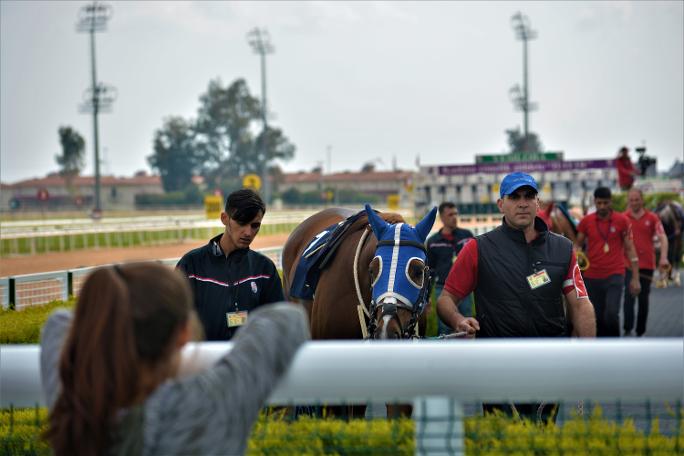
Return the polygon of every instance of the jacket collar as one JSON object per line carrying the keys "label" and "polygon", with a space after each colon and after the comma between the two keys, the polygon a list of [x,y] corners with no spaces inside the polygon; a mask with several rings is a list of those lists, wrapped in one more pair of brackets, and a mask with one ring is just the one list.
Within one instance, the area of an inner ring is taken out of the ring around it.
{"label": "jacket collar", "polygon": [[[224,233],[222,233],[209,240],[208,246],[213,257],[221,257],[226,258],[226,257],[220,245],[220,240]],[[250,248],[245,248],[243,249],[237,249],[230,253],[229,257],[236,255],[239,258],[243,256]]]}
{"label": "jacket collar", "polygon": [[[534,224],[534,228],[537,233],[537,237],[529,244],[535,245],[544,243],[548,235],[548,228],[545,222],[540,218],[535,216]],[[502,217],[501,229],[509,238],[518,243],[527,244],[523,231],[515,229],[508,225],[505,220],[505,217]]]}

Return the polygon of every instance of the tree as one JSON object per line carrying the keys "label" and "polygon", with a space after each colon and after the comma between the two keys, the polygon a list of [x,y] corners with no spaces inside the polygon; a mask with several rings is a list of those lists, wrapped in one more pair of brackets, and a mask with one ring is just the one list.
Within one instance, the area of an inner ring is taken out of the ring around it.
{"label": "tree", "polygon": [[278,128],[268,127],[265,131],[261,131],[261,105],[258,99],[251,95],[244,79],[238,79],[229,86],[224,88],[219,80],[210,81],[207,92],[200,97],[200,105],[196,127],[197,143],[203,163],[201,171],[204,176],[218,184],[223,180],[233,181],[246,174],[253,173],[263,176],[269,164],[274,160],[289,160],[294,156],[295,148]]}
{"label": "tree", "polygon": [[374,161],[372,161],[364,163],[361,169],[361,173],[370,173],[375,172],[376,167]]}
{"label": "tree", "polygon": [[[210,81],[207,92],[201,95],[196,127],[198,146],[201,151],[203,166],[202,171],[204,175],[223,174],[228,170],[222,169],[224,162],[233,156],[241,156],[248,155],[251,150],[253,139],[252,129],[260,114],[260,102],[250,94],[246,82],[242,79],[235,80],[229,87],[223,87],[219,79]],[[231,164],[238,167],[230,171],[230,175],[237,175],[244,174],[245,170],[240,168],[241,160],[237,159]]]}
{"label": "tree", "polygon": [[283,133],[281,129],[268,126],[266,129],[261,131],[254,142],[252,154],[252,161],[256,156],[257,166],[257,171],[262,171],[270,163],[274,160],[281,160],[286,161],[294,158],[295,147]]}
{"label": "tree", "polygon": [[201,165],[201,158],[195,143],[195,134],[192,123],[178,116],[166,118],[162,127],[155,132],[154,141],[154,153],[147,158],[151,167],[159,171],[165,192],[185,190],[191,185],[193,175]]}
{"label": "tree", "polygon": [[58,129],[59,139],[63,154],[55,156],[56,161],[61,168],[59,173],[69,180],[80,174],[85,164],[84,160],[85,142],[83,138],[77,131],[72,128],[67,126],[63,126]]}
{"label": "tree", "polygon": [[509,138],[507,140],[511,153],[522,152],[543,152],[543,147],[536,133],[530,132],[528,134],[527,142],[519,127],[515,127],[517,128],[504,130]]}
{"label": "tree", "polygon": [[223,86],[220,79],[210,81],[206,92],[200,95],[197,122],[187,121],[179,117],[172,117],[166,120],[164,126],[155,132],[154,154],[147,158],[152,168],[160,171],[165,191],[181,190],[187,187],[194,173],[200,173],[210,187],[229,191],[241,187],[244,174],[252,173],[264,176],[265,172],[272,174],[273,160],[289,160],[294,156],[295,148],[280,129],[270,127],[263,131],[261,125],[261,102],[251,95],[245,81],[239,78],[228,86]]}

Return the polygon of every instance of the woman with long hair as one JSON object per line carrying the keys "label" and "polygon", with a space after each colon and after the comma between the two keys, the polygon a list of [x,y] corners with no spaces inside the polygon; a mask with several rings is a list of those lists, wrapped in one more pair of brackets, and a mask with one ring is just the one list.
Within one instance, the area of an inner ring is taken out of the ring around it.
{"label": "woman with long hair", "polygon": [[46,437],[56,455],[143,454],[243,454],[252,426],[277,381],[285,371],[299,346],[309,337],[308,326],[303,309],[291,304],[273,304],[254,312],[234,340],[233,349],[210,368],[200,372],[182,374],[181,349],[190,340],[196,323],[189,286],[178,272],[153,262],[98,268],[86,279],[74,311],[59,310],[50,316],[41,336],[41,369],[43,386],[50,412]]}

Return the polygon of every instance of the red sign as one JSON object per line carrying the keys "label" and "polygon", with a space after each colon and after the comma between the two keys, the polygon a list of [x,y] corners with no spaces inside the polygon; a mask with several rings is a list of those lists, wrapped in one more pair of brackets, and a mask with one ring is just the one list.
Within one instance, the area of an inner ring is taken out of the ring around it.
{"label": "red sign", "polygon": [[49,193],[47,189],[43,188],[42,188],[38,190],[37,195],[37,199],[40,201],[47,201],[49,198]]}

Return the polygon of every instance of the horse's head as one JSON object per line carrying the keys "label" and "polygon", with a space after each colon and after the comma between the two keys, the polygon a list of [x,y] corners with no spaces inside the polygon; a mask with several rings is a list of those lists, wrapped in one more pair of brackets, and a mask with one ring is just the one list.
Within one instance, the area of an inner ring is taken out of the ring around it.
{"label": "horse's head", "polygon": [[429,276],[429,269],[426,265],[426,251],[424,243],[433,225],[437,208],[433,208],[414,228],[405,223],[390,224],[378,216],[368,204],[365,208],[373,232],[378,241],[375,253],[369,267],[372,292],[370,324],[372,337],[381,339],[404,338],[410,337],[420,315],[424,309],[427,300],[430,283]]}

